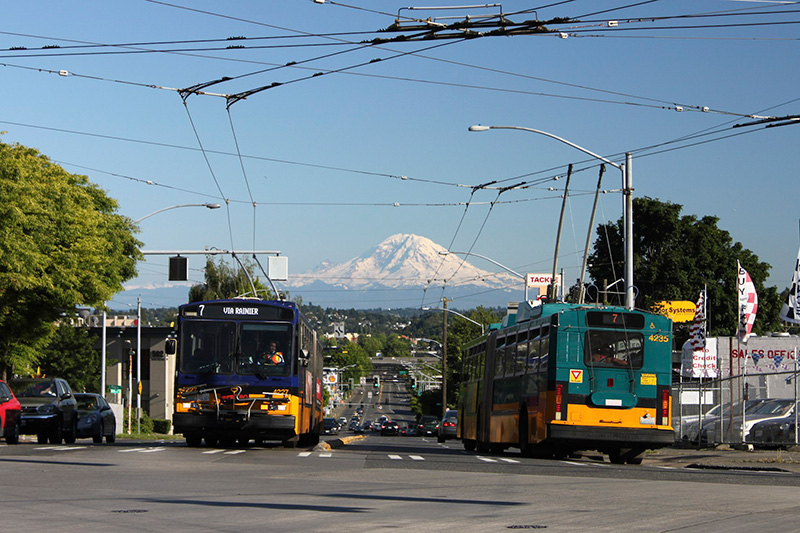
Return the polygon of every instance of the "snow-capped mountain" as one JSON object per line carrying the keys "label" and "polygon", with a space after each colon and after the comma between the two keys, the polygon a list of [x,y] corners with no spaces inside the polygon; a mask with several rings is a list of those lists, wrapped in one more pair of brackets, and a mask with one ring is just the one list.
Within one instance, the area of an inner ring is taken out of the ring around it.
{"label": "snow-capped mountain", "polygon": [[447,249],[424,237],[410,234],[396,234],[360,255],[341,264],[322,263],[309,272],[294,275],[286,286],[293,295],[302,295],[305,302],[328,307],[415,307],[425,300],[425,305],[435,306],[442,295],[455,299],[464,299],[460,307],[489,306],[504,306],[512,297],[521,298],[522,280],[508,273],[495,273],[478,268],[469,263],[463,255],[441,254]]}

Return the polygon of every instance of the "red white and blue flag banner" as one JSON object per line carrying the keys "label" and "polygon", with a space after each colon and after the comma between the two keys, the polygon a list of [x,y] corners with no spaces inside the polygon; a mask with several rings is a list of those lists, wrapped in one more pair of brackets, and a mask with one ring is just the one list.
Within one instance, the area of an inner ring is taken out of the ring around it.
{"label": "red white and blue flag banner", "polygon": [[782,321],[793,323],[800,324],[800,301],[799,297],[800,287],[800,250],[798,250],[798,255],[787,300],[783,305],[779,315]]}
{"label": "red white and blue flag banner", "polygon": [[689,331],[690,335],[689,339],[690,345],[693,351],[701,351],[705,349],[706,343],[706,326],[705,322],[706,316],[706,297],[705,290],[700,292],[699,298],[696,304],[696,309],[694,319]]}
{"label": "red white and blue flag banner", "polygon": [[749,274],[740,264],[737,259],[737,283],[739,314],[738,335],[741,342],[745,344],[752,334],[752,327],[756,317],[758,306],[758,299],[755,287]]}

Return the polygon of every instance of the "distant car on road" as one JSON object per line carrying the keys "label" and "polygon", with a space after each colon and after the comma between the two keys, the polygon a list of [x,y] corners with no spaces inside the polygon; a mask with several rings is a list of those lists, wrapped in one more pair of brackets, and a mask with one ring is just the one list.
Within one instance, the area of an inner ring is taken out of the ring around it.
{"label": "distant car on road", "polygon": [[104,436],[107,443],[111,443],[115,442],[116,432],[116,418],[110,406],[107,402],[101,395],[93,393],[76,393],[75,396],[79,416],[78,423],[77,438],[92,438],[94,443],[102,443]]}
{"label": "distant car on road", "polygon": [[323,418],[323,434],[330,435],[338,434],[339,430],[339,425],[338,421],[334,418],[329,418],[325,417],[327,418]]}
{"label": "distant car on road", "polygon": [[383,436],[397,436],[399,433],[399,427],[398,423],[390,420],[385,420],[381,425],[380,434]]}
{"label": "distant car on road", "polygon": [[436,436],[438,432],[439,422],[438,418],[430,415],[426,415],[421,418],[418,428],[418,435],[423,436]]}
{"label": "distant car on road", "polygon": [[458,420],[457,415],[458,415],[457,410],[448,410],[439,426],[437,441],[441,443],[446,441],[448,439],[453,439],[457,437],[457,424]]}
{"label": "distant car on road", "polygon": [[417,427],[418,425],[414,422],[410,422],[400,426],[400,436],[417,436]]}
{"label": "distant car on road", "polygon": [[0,437],[5,438],[7,444],[17,444],[19,441],[21,418],[21,406],[11,389],[6,382],[0,380]]}
{"label": "distant car on road", "polygon": [[11,380],[10,385],[21,405],[21,421],[20,434],[37,434],[37,442],[41,444],[49,442],[53,444],[59,444],[63,441],[67,443],[74,443],[76,438],[78,415],[74,395],[71,388],[66,380],[59,378],[24,378]]}

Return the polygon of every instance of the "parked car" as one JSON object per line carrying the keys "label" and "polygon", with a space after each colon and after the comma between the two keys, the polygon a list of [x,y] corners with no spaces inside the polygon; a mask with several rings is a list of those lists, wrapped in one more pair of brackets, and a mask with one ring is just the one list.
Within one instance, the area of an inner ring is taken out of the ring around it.
{"label": "parked car", "polygon": [[[682,434],[681,439],[685,442],[696,444],[709,444],[708,438],[714,436],[720,432],[720,427],[728,424],[733,416],[741,413],[741,402],[737,401],[732,404],[724,404],[721,409],[719,405],[711,409],[703,417],[701,426],[701,420],[696,420],[685,424],[681,429]],[[755,400],[747,400],[745,404],[746,413],[750,413],[761,406],[767,400],[761,399]]]}
{"label": "parked car", "polygon": [[719,443],[742,442],[742,435],[747,440],[751,429],[757,422],[780,418],[793,410],[794,400],[786,399],[766,399],[755,405],[747,408],[744,419],[744,434],[742,428],[742,416],[740,411],[734,410],[731,418],[723,416],[724,422],[723,430],[720,432],[720,425],[718,421],[708,427],[704,424],[701,439],[709,443]]}
{"label": "parked car", "polygon": [[11,389],[6,382],[0,380],[0,437],[4,438],[7,444],[17,444],[19,441],[21,418],[20,419],[21,410],[21,406]]}
{"label": "parked car", "polygon": [[448,439],[453,439],[457,437],[457,424],[458,420],[457,416],[458,414],[457,410],[448,410],[445,414],[445,416],[439,426],[438,431],[437,441],[441,443],[446,441]]}
{"label": "parked car", "polygon": [[41,444],[48,442],[52,444],[59,444],[63,441],[67,443],[74,443],[76,438],[78,417],[74,395],[71,388],[66,380],[59,378],[24,378],[11,380],[10,385],[21,405],[21,419],[20,434],[37,434],[37,442]]}
{"label": "parked car", "polygon": [[76,393],[75,398],[77,403],[78,417],[78,423],[77,438],[92,438],[94,443],[102,443],[104,436],[107,443],[114,443],[116,434],[116,418],[110,406],[107,402],[101,395],[92,393]]}
{"label": "parked car", "polygon": [[782,416],[756,420],[751,427],[746,439],[746,443],[751,443],[763,446],[783,446],[795,443],[795,410],[798,406],[793,406],[783,412]]}
{"label": "parked car", "polygon": [[381,425],[380,434],[383,436],[397,436],[399,433],[399,427],[398,423],[390,420],[385,420]]}
{"label": "parked car", "polygon": [[325,417],[327,418],[323,418],[323,434],[330,435],[338,434],[339,430],[339,425],[338,421],[334,418],[329,418]]}
{"label": "parked car", "polygon": [[418,427],[418,435],[423,436],[436,436],[438,432],[439,424],[439,420],[436,416],[427,415],[421,417]]}

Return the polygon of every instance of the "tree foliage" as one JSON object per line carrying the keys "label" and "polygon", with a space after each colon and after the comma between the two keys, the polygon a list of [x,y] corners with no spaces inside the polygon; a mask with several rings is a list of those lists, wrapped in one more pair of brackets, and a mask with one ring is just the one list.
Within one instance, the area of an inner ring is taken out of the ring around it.
{"label": "tree foliage", "polygon": [[251,262],[243,261],[244,268],[237,268],[233,267],[221,258],[216,262],[208,255],[204,269],[205,283],[193,285],[190,289],[188,301],[193,302],[231,298],[244,295],[252,295],[252,288],[249,280],[252,279],[259,297],[269,300],[275,296],[254,274],[255,268]]}
{"label": "tree foliage", "polygon": [[5,375],[10,367],[21,373],[30,372],[53,331],[55,321],[61,313],[78,305],[101,306],[122,288],[122,283],[135,276],[140,243],[134,236],[136,228],[131,220],[116,213],[118,203],[85,176],[70,174],[34,149],[0,142],[0,375]]}
{"label": "tree foliage", "polygon": [[48,376],[65,378],[76,392],[100,392],[101,364],[101,358],[99,352],[94,349],[95,338],[89,333],[87,328],[73,326],[67,322],[63,322],[56,328],[48,347],[42,350],[42,357],[39,361],[41,372]]}
{"label": "tree foliage", "polygon": [[[666,300],[683,300],[696,301],[701,290],[707,285],[710,335],[735,335],[738,314],[737,291],[737,259],[750,274],[759,296],[759,308],[754,330],[759,333],[778,330],[780,326],[778,315],[780,307],[780,297],[775,287],[765,287],[764,283],[771,267],[739,242],[734,242],[730,234],[717,226],[720,218],[712,216],[681,215],[682,205],[644,197],[634,199],[634,284],[638,291],[636,306],[640,308],[650,308],[654,302]],[[604,280],[610,284],[624,275],[623,234],[622,219],[616,222],[598,226],[595,244],[589,259],[589,275],[600,288]],[[611,294],[607,299],[613,303],[621,303],[625,298]]]}

